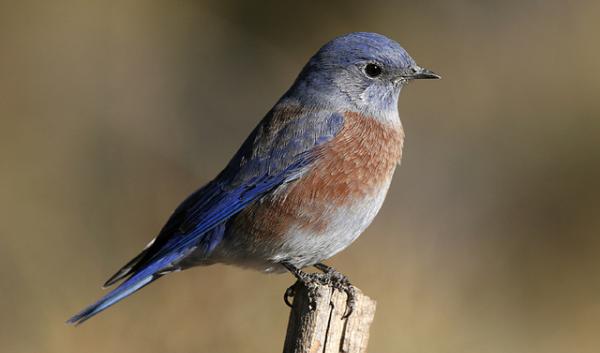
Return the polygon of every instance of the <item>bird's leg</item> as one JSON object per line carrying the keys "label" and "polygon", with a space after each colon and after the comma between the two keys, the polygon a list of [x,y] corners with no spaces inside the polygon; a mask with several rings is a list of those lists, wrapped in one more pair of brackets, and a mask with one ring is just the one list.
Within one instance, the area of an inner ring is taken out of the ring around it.
{"label": "bird's leg", "polygon": [[315,273],[307,273],[302,271],[298,268],[288,263],[282,262],[281,265],[285,267],[289,271],[296,277],[297,281],[285,291],[284,296],[284,301],[288,306],[293,307],[289,299],[289,298],[294,296],[296,292],[297,286],[301,283],[305,285],[308,289],[309,305],[310,309],[314,309],[316,305],[316,284],[329,284],[324,278],[323,274]]}
{"label": "bird's leg", "polygon": [[349,279],[345,275],[331,267],[322,263],[318,263],[313,266],[315,267],[326,275],[329,285],[338,290],[343,291],[347,294],[347,307],[345,312],[343,318],[349,317],[354,310],[356,302],[356,290],[354,286],[350,283]]}

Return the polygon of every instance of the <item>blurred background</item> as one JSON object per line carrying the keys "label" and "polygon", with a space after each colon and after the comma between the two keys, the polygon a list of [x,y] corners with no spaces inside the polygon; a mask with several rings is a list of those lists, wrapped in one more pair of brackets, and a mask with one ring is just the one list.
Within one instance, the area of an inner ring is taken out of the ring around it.
{"label": "blurred background", "polygon": [[3,2],[0,8],[0,349],[4,352],[281,352],[289,311],[280,298],[293,279],[290,275],[266,275],[218,265],[170,275],[79,327],[69,327],[64,320],[102,295],[100,285],[154,236],[181,199],[211,178],[223,167],[245,137],[291,83],[307,59],[331,37],[354,31],[376,31],[399,41],[421,65],[442,74],[444,80],[413,83],[401,93],[400,109],[407,135],[404,158],[383,209],[376,221],[353,246],[329,261],[379,304],[371,335],[370,352],[586,353],[600,351],[600,185],[600,44],[600,1],[331,1],[327,2],[239,1],[56,1]]}

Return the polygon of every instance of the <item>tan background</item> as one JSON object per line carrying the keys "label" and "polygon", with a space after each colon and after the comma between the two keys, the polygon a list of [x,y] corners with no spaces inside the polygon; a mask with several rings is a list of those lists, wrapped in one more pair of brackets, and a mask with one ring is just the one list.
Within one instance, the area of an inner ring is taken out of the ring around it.
{"label": "tan background", "polygon": [[407,132],[405,156],[381,215],[357,243],[330,261],[380,303],[371,338],[370,352],[589,353],[600,351],[600,206],[600,118],[600,2],[596,1],[365,1],[297,2],[187,1],[6,1],[0,7],[0,350],[4,352],[280,352],[288,313],[280,297],[292,280],[290,275],[268,276],[224,266],[192,270],[165,278],[76,329],[64,324],[64,319],[102,295],[99,284],[145,245],[183,197],[217,173],[262,116],[290,84],[308,57],[331,37],[355,30],[376,31],[400,41],[420,64],[444,75],[443,81],[413,83],[402,93],[400,110]]}

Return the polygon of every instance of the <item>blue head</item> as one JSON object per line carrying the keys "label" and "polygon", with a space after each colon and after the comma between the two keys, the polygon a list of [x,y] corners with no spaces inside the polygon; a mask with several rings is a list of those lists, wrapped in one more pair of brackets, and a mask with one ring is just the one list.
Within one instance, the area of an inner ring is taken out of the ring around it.
{"label": "blue head", "polygon": [[397,110],[398,97],[401,89],[407,82],[414,79],[439,78],[439,76],[428,70],[419,67],[406,51],[396,42],[380,34],[364,32],[356,32],[335,38],[323,46],[309,61],[286,96],[303,101],[304,104],[326,104],[334,107],[341,104],[357,111],[374,115]]}

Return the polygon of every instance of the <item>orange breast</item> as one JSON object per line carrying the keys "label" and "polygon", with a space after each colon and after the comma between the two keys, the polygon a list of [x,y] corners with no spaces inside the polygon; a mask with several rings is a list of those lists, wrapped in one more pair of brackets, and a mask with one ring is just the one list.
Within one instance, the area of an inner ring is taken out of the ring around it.
{"label": "orange breast", "polygon": [[333,140],[320,148],[318,161],[310,171],[298,180],[286,186],[275,195],[263,199],[241,213],[238,219],[248,233],[257,239],[267,240],[281,238],[292,227],[311,231],[317,234],[326,231],[331,211],[372,196],[382,187],[387,184],[401,158],[404,133],[400,124],[395,125],[382,123],[372,118],[363,116],[357,113],[346,113],[343,128]]}
{"label": "orange breast", "polygon": [[383,123],[372,118],[363,116],[357,113],[346,113],[344,126],[336,138],[322,148],[320,152],[321,157],[312,170],[293,187],[288,197],[296,197],[302,200],[316,200],[330,202],[336,204],[343,204],[350,198],[358,198],[370,195],[390,178],[401,158],[404,133],[400,124],[395,125]]}

